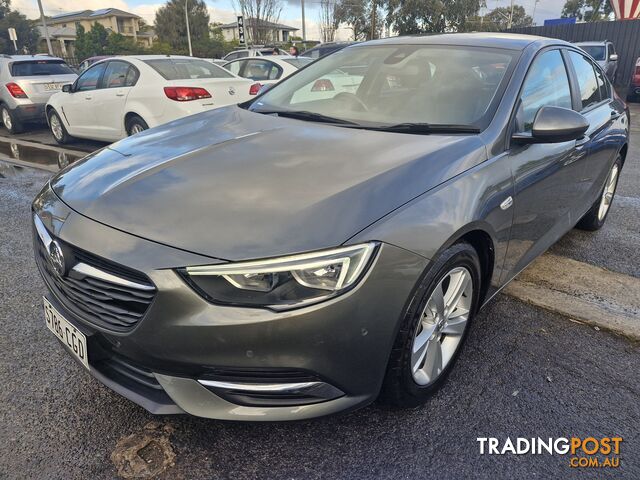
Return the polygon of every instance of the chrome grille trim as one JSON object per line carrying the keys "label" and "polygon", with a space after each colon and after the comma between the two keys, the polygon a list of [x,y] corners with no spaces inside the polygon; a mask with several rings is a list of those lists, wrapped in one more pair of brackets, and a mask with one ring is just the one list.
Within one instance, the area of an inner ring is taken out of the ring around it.
{"label": "chrome grille trim", "polygon": [[[111,331],[125,332],[135,327],[144,316],[155,297],[156,289],[149,279],[147,284],[132,280],[148,278],[142,273],[135,271],[84,251],[55,238],[46,230],[42,221],[34,214],[34,236],[36,263],[47,286],[62,306],[85,322]],[[57,273],[50,262],[48,246],[56,242],[62,243],[71,267],[66,275]],[[125,274],[133,279],[124,278]]]}

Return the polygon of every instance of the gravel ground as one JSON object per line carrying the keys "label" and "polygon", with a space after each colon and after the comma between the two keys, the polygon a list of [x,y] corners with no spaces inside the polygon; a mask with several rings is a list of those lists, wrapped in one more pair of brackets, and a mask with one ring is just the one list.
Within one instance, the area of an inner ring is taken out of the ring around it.
{"label": "gravel ground", "polygon": [[[395,411],[376,405],[350,414],[306,422],[282,424],[253,424],[212,421],[183,416],[161,418],[176,455],[176,464],[158,477],[165,479],[210,478],[266,478],[488,478],[640,478],[640,368],[640,347],[628,340],[576,323],[500,295],[478,317],[459,361],[448,382],[427,405],[413,410]],[[117,476],[110,457],[119,439],[139,432],[155,417],[97,383],[73,361],[45,327],[40,298],[44,290],[32,259],[29,225],[29,202],[46,178],[46,173],[0,168],[0,211],[3,227],[0,231],[0,321],[3,329],[0,350],[0,479],[108,479]],[[567,456],[536,455],[508,456],[480,456],[476,437],[567,437],[574,436],[623,436],[621,468],[612,470],[570,469]]]}

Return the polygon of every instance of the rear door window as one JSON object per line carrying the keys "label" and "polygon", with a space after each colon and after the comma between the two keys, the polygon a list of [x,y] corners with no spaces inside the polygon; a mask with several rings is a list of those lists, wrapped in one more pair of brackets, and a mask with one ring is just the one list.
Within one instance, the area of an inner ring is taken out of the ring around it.
{"label": "rear door window", "polygon": [[167,59],[144,60],[150,66],[166,80],[204,79],[217,78],[233,78],[233,76],[225,69],[207,61],[198,59],[167,58]]}
{"label": "rear door window", "polygon": [[255,60],[248,60],[243,75],[245,77],[257,81],[277,80],[282,75],[282,68],[271,61],[254,59]]}
{"label": "rear door window", "polygon": [[31,60],[27,61],[22,61],[11,63],[11,75],[14,77],[37,76],[60,75],[73,74],[75,73],[63,60]]}
{"label": "rear door window", "polygon": [[128,77],[131,67],[128,63],[121,61],[110,61],[107,66],[103,78],[103,83],[102,81],[103,88],[118,88],[132,85],[131,83],[132,79]]}
{"label": "rear door window", "polygon": [[586,109],[593,105],[598,104],[601,100],[600,91],[596,77],[594,67],[590,60],[578,52],[573,51],[569,51],[569,56],[574,68],[579,86],[582,105],[582,110]]}

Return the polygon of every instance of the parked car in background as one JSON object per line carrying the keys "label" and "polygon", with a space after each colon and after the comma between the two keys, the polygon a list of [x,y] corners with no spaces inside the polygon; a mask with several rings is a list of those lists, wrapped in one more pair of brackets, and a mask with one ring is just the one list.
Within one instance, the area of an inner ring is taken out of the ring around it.
{"label": "parked car in background", "polygon": [[231,52],[225,56],[222,60],[231,61],[236,59],[241,58],[260,56],[269,56],[276,55],[289,56],[288,52],[281,48],[277,48],[279,53],[274,53],[277,47],[252,47],[250,48],[238,49]]}
{"label": "parked car in background", "polygon": [[579,47],[590,55],[603,69],[611,82],[615,83],[618,65],[618,55],[612,42],[608,41],[597,41],[593,42],[580,42],[574,43]]}
{"label": "parked car in background", "polygon": [[46,107],[47,118],[52,134],[58,143],[68,143],[74,137],[112,142],[147,129],[176,119],[208,110],[245,101],[250,98],[251,81],[239,77],[207,60],[183,56],[151,55],[115,57],[97,62],[80,75],[73,84],[65,85],[63,91],[51,97]]}
{"label": "parked car in background", "polygon": [[91,66],[92,65],[97,62],[104,59],[114,57],[111,55],[105,55],[103,56],[98,56],[90,57],[86,59],[82,62],[80,64],[78,67],[78,72],[81,73]]}
{"label": "parked car in background", "polygon": [[[522,35],[481,33],[389,38],[353,46],[308,65],[251,102],[194,115],[123,140],[67,168],[50,180],[32,203],[35,259],[49,291],[43,301],[46,324],[74,359],[104,384],[155,413],[181,413],[226,420],[263,421],[301,420],[364,407],[381,395],[386,402],[406,408],[423,404],[442,386],[453,367],[477,312],[523,269],[575,226],[590,231],[604,226],[629,147],[629,113],[600,68],[582,51],[565,41]],[[358,64],[361,87],[318,100],[307,95],[307,86]],[[491,370],[468,360],[467,368]],[[70,377],[59,388],[75,388]],[[477,399],[455,397],[462,405]],[[477,330],[488,335],[486,321]],[[500,328],[512,328],[506,318]],[[513,361],[528,362],[527,354]]]}
{"label": "parked car in background", "polygon": [[266,85],[272,85],[294,73],[300,68],[314,61],[312,59],[304,57],[282,56],[271,56],[269,57],[261,57],[245,58],[234,60],[225,64],[224,68],[236,75],[258,82],[260,87]]}
{"label": "parked car in background", "polygon": [[629,100],[637,102],[640,102],[640,56],[636,62],[634,70],[632,76],[628,96]]}
{"label": "parked car in background", "polygon": [[75,81],[77,74],[60,58],[40,55],[36,56],[28,55],[0,55],[0,117],[5,128],[12,134],[22,132],[28,123],[43,123],[45,119],[45,106],[51,95],[60,90],[63,85]]}
{"label": "parked car in background", "polygon": [[302,53],[300,56],[309,58],[313,59],[317,59],[340,50],[358,42],[328,42],[326,43],[320,44]]}

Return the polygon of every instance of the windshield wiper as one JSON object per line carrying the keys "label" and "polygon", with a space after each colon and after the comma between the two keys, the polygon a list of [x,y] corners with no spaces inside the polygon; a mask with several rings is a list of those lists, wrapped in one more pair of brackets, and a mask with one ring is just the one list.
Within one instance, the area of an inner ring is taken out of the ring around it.
{"label": "windshield wiper", "polygon": [[468,125],[446,124],[414,123],[400,123],[396,124],[379,126],[367,127],[369,129],[380,131],[420,134],[441,133],[480,133],[480,129],[476,127]]}
{"label": "windshield wiper", "polygon": [[275,115],[283,117],[326,123],[355,126],[361,126],[358,123],[342,119],[336,118],[313,112],[298,110],[278,110],[268,111],[254,110],[254,112],[269,115]]}

